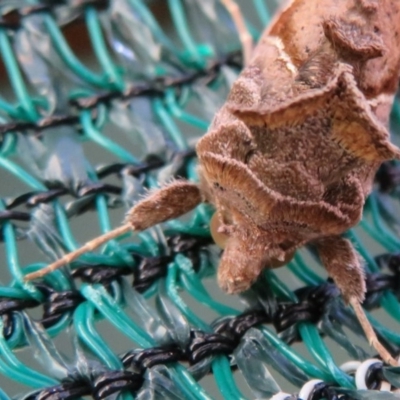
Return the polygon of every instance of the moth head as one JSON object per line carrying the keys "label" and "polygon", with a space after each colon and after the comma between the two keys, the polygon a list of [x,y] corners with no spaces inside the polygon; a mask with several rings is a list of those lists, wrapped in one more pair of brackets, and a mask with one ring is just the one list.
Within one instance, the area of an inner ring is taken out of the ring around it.
{"label": "moth head", "polygon": [[279,234],[276,238],[278,241],[273,239],[273,235],[259,228],[248,221],[237,221],[230,225],[225,225],[221,218],[221,214],[217,211],[211,220],[210,227],[211,233],[217,245],[224,249],[220,262],[218,272],[218,278],[219,284],[227,293],[239,293],[249,288],[251,284],[255,281],[264,268],[275,268],[286,264],[293,258],[294,252],[293,246],[295,243],[289,240],[279,243]]}
{"label": "moth head", "polygon": [[280,198],[278,194],[266,187],[245,164],[234,159],[207,152],[199,154],[201,186],[204,197],[216,207],[217,211],[211,222],[210,226],[212,235],[217,245],[225,249],[220,261],[218,276],[220,286],[230,293],[236,293],[247,289],[265,267],[274,268],[285,264],[293,257],[294,249],[298,247],[304,243],[296,232],[289,231],[279,222],[277,227],[269,228],[271,212],[279,203]]}

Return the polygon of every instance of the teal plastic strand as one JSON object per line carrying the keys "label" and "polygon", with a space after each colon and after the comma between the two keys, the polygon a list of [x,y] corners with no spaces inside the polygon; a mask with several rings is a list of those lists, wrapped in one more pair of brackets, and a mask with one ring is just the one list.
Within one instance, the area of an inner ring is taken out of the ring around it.
{"label": "teal plastic strand", "polygon": [[378,218],[379,213],[377,201],[375,193],[371,193],[368,199],[368,202],[371,209],[371,213],[373,218],[374,225],[380,234],[380,235],[384,240],[389,242],[393,247],[398,249],[400,246],[400,241],[384,224],[382,219]]}
{"label": "teal plastic strand", "polygon": [[188,124],[194,126],[202,131],[206,131],[209,125],[207,121],[201,119],[196,116],[189,113],[183,110],[178,104],[176,100],[176,94],[174,89],[168,89],[165,94],[165,104],[170,114]]}
{"label": "teal plastic strand", "polygon": [[12,86],[24,113],[24,119],[34,123],[38,120],[39,116],[30,97],[26,87],[16,59],[15,57],[6,32],[3,28],[0,28],[0,50],[4,64],[6,68]]}
{"label": "teal plastic strand", "polygon": [[18,257],[18,254],[14,229],[10,222],[5,222],[3,228],[3,233],[5,240],[5,244],[7,259],[8,268],[12,275],[15,280],[31,294],[31,296],[38,300],[42,299],[40,293],[32,284],[28,284],[24,282],[24,273],[22,272]]}
{"label": "teal plastic strand", "polygon": [[[18,254],[14,229],[10,221],[5,221],[2,227],[5,245],[7,260],[8,267],[10,271],[12,276],[18,283],[22,287],[30,294],[30,296],[39,301],[40,301],[42,297],[41,293],[31,284],[24,283],[24,274],[19,263]],[[5,207],[4,203],[0,199],[0,211],[4,211]]]}
{"label": "teal plastic strand", "polygon": [[383,295],[381,299],[381,304],[382,306],[385,310],[396,322],[400,322],[400,309],[399,302],[393,292],[386,291]]}
{"label": "teal plastic strand", "polygon": [[140,347],[145,348],[151,347],[155,345],[155,343],[151,337],[140,327],[126,316],[125,312],[120,307],[110,296],[102,285],[82,285],[81,292],[86,299],[105,317],[126,336],[130,339],[139,344]]}
{"label": "teal plastic strand", "polygon": [[391,116],[397,124],[400,124],[400,103],[398,99],[396,99],[393,106]]}
{"label": "teal plastic strand", "polygon": [[100,63],[105,72],[106,78],[110,85],[115,90],[123,91],[125,88],[125,84],[120,74],[118,69],[112,60],[108,52],[104,39],[98,18],[98,14],[94,7],[88,5],[85,9],[85,18],[93,48]]}
{"label": "teal plastic strand", "polygon": [[292,273],[293,273],[306,284],[312,286],[316,286],[321,284],[325,281],[323,279],[307,266],[299,252],[296,252],[293,260],[288,265],[288,267]]}
{"label": "teal plastic strand", "polygon": [[7,345],[8,345],[10,349],[16,349],[16,348],[25,346],[27,343],[25,335],[23,322],[21,318],[20,319],[18,314],[14,313],[13,316],[13,331],[11,336],[7,338]]}
{"label": "teal plastic strand", "polygon": [[171,16],[173,20],[175,28],[181,41],[184,45],[186,52],[188,56],[188,61],[197,65],[198,67],[203,68],[205,65],[205,60],[203,60],[202,56],[198,49],[197,45],[192,37],[182,5],[181,0],[168,0],[168,4],[171,12]]}
{"label": "teal plastic strand", "polygon": [[366,233],[378,243],[379,243],[384,246],[387,250],[391,252],[395,252],[398,248],[398,246],[396,246],[392,243],[384,240],[381,233],[374,228],[373,225],[368,222],[364,219],[360,222],[360,225]]}
{"label": "teal plastic strand", "polygon": [[112,89],[112,85],[107,80],[105,76],[96,74],[91,71],[79,61],[72,51],[52,16],[47,14],[48,15],[44,15],[44,22],[47,30],[51,38],[54,48],[55,48],[65,64],[79,77],[84,81],[95,86],[106,89]]}
{"label": "teal plastic strand", "polygon": [[143,295],[147,300],[157,295],[158,291],[158,287],[157,282],[154,282],[143,294]]}
{"label": "teal plastic strand", "polygon": [[[13,133],[6,133],[5,135],[4,133],[2,140],[3,140],[0,147],[0,156],[4,157],[8,157],[14,154],[15,152],[17,142],[17,138],[15,134]],[[1,119],[1,123],[6,123],[6,122],[2,117]]]}
{"label": "teal plastic strand", "polygon": [[4,391],[0,388],[0,400],[12,400]]}
{"label": "teal plastic strand", "polygon": [[24,119],[24,115],[20,107],[19,108],[15,106],[12,105],[1,97],[0,98],[0,110],[1,110],[11,118],[18,120],[20,119]]}
{"label": "teal plastic strand", "polygon": [[51,379],[44,376],[38,380],[36,376],[31,376],[26,373],[30,371],[26,367],[20,369],[10,368],[10,366],[6,364],[0,354],[0,374],[1,374],[18,383],[27,386],[38,389],[42,387],[51,386],[55,385],[56,381],[51,380]]}
{"label": "teal plastic strand", "polygon": [[187,142],[180,132],[177,126],[165,108],[161,100],[157,98],[152,101],[154,111],[157,116],[163,125],[170,135],[172,140],[179,150],[185,150],[189,148]]}
{"label": "teal plastic strand", "polygon": [[99,217],[101,232],[105,233],[111,230],[111,226],[109,217],[107,203],[104,195],[97,195],[95,200],[98,213]]}
{"label": "teal plastic strand", "polygon": [[316,327],[310,323],[299,323],[298,328],[301,336],[308,349],[319,364],[331,374],[331,378],[329,381],[333,380],[343,387],[348,388],[353,388],[354,384],[353,379],[341,370],[335,363],[329,351],[322,340]]}
{"label": "teal plastic strand", "polygon": [[123,366],[121,361],[112,351],[104,340],[99,335],[94,326],[95,317],[94,314],[94,306],[87,302],[83,302],[76,309],[73,316],[74,324],[77,334],[80,339],[108,368],[116,370],[122,370]]}
{"label": "teal plastic strand", "polygon": [[222,395],[224,400],[246,400],[240,392],[232,375],[230,365],[228,360],[226,357],[218,356],[213,360],[212,365],[213,373],[219,389]]}
{"label": "teal plastic strand", "polygon": [[185,290],[200,303],[212,310],[219,313],[224,316],[233,315],[231,316],[239,315],[239,311],[231,307],[227,306],[212,299],[212,297],[206,292],[201,280],[197,277],[194,273],[189,275],[185,271],[180,275],[180,279]]}
{"label": "teal plastic strand", "polygon": [[[298,326],[299,332],[306,346],[310,352],[319,363],[324,368],[331,373],[331,378],[337,382],[344,387],[352,387],[352,382],[351,378],[337,367],[330,353],[323,342],[315,326],[309,323],[299,323]],[[322,279],[316,284],[321,283]]]}
{"label": "teal plastic strand", "polygon": [[[54,273],[45,276],[44,279],[45,284],[57,291],[67,291],[72,289],[71,282],[68,278],[67,280],[65,276],[60,270],[52,272]],[[71,319],[71,312],[65,312],[56,323],[45,330],[50,337],[54,337],[58,335],[70,325]],[[35,263],[29,265],[24,268],[24,274],[38,270],[46,266],[48,264],[40,263]],[[37,296],[35,291],[35,299],[38,299],[40,295],[40,298],[39,300],[42,304],[43,300],[43,296],[42,292],[38,291]],[[19,346],[25,345],[25,342],[15,343],[11,344],[9,339],[8,343],[10,347]],[[28,282],[26,285],[24,284],[25,289],[27,285],[31,290],[31,283]],[[17,282],[12,282],[12,285],[19,283]],[[33,290],[36,290],[35,286]]]}
{"label": "teal plastic strand", "polygon": [[132,6],[149,28],[154,36],[156,37],[158,41],[162,44],[173,54],[178,55],[176,47],[165,34],[160,27],[153,15],[145,5],[142,0],[129,0],[129,2]]}
{"label": "teal plastic strand", "polygon": [[57,221],[59,230],[61,234],[63,241],[64,244],[69,252],[74,251],[78,246],[75,240],[74,239],[68,224],[68,219],[63,208],[60,206],[56,207],[55,208],[56,219]]}
{"label": "teal plastic strand", "polygon": [[264,26],[267,26],[271,18],[269,11],[265,2],[265,0],[253,0],[253,2],[257,12],[257,15]]}
{"label": "teal plastic strand", "polygon": [[138,164],[138,160],[129,152],[119,145],[112,140],[103,135],[94,125],[92,119],[91,112],[88,110],[82,110],[80,113],[80,117],[81,123],[83,127],[84,133],[87,137],[107,151],[111,152],[113,154],[119,159],[124,162]]}
{"label": "teal plastic strand", "polygon": [[[333,379],[337,382],[345,386],[351,384],[351,378],[338,368],[334,362],[332,357],[319,335],[317,328],[313,325],[309,323],[299,323],[298,326],[299,332],[306,346],[322,367],[331,373],[331,379]],[[293,301],[297,301],[295,294],[289,291],[285,291],[289,293],[288,300]],[[283,290],[284,284],[280,282],[281,293]],[[322,355],[318,357],[318,351]]]}
{"label": "teal plastic strand", "polygon": [[272,290],[274,294],[280,298],[287,299],[291,301],[296,301],[296,297],[290,289],[285,285],[283,283],[276,275],[273,271],[269,270],[265,270],[264,272],[264,276],[267,281],[268,285],[268,289]]}
{"label": "teal plastic strand", "polygon": [[27,293],[23,290],[21,288],[8,286],[9,287],[4,286],[0,286],[0,297],[8,297],[14,299],[18,299],[25,300],[30,298]]}
{"label": "teal plastic strand", "polygon": [[[102,234],[108,232],[112,229],[110,223],[106,199],[103,195],[96,195],[96,206],[100,222],[101,232]],[[115,258],[120,260],[120,264],[128,266],[132,264],[133,260],[131,255],[122,248],[118,243],[118,239],[114,239],[109,241],[105,246],[105,252],[111,251]]]}
{"label": "teal plastic strand", "polygon": [[180,280],[187,292],[199,302],[212,310],[217,312],[224,316],[229,315],[238,315],[239,311],[235,309],[213,300],[205,289],[203,284],[194,271],[191,261],[184,256],[179,254],[175,257],[175,261],[180,270]]}
{"label": "teal plastic strand", "polygon": [[266,327],[262,327],[258,329],[260,329],[266,339],[267,340],[292,363],[303,371],[304,373],[313,378],[320,379],[328,382],[331,378],[330,374],[325,371],[319,367],[306,360],[295,351],[270,330],[270,329]]}
{"label": "teal plastic strand", "polygon": [[[173,302],[188,320],[192,324],[203,330],[205,332],[211,332],[209,325],[196,316],[178,294],[176,281],[178,276],[178,267],[176,263],[171,263],[168,267],[168,272],[166,282],[167,293]],[[224,370],[228,367],[224,361],[219,361],[220,357],[216,357],[212,363],[213,372],[219,388],[220,392],[228,395],[229,399],[241,399],[242,396],[236,385],[232,386],[231,374],[230,367],[228,372]]]}
{"label": "teal plastic strand", "polygon": [[14,175],[28,186],[34,190],[41,191],[46,191],[47,189],[45,185],[44,185],[18,165],[10,160],[1,156],[0,157],[0,166],[9,172]]}
{"label": "teal plastic strand", "polygon": [[17,359],[12,351],[11,351],[6,342],[3,335],[4,326],[2,318],[0,320],[0,372],[12,379],[25,385],[37,388],[55,385],[57,381],[43,374],[39,373],[32,369],[27,367]]}
{"label": "teal plastic strand", "polygon": [[[126,336],[130,339],[138,343],[140,347],[145,348],[151,347],[156,345],[153,339],[135,323],[127,317],[123,310],[113,301],[103,286],[99,285],[90,286],[88,285],[82,285],[81,292],[85,297],[94,307]],[[203,396],[204,392],[200,387],[191,380],[186,383],[191,383],[190,388],[191,394],[195,393],[197,399],[206,399],[208,396]],[[188,377],[179,373],[175,381],[177,384],[183,378],[186,382]],[[187,392],[187,386],[180,384],[181,389]],[[177,368],[178,372],[183,370]]]}
{"label": "teal plastic strand", "polygon": [[183,366],[178,364],[175,365],[171,364],[171,370],[176,372],[178,376],[174,377],[174,382],[178,385],[182,392],[186,394],[185,398],[190,399],[194,398],[194,400],[213,400],[193,378]]}
{"label": "teal plastic strand", "polygon": [[166,284],[167,293],[173,302],[185,316],[191,324],[197,326],[201,329],[206,332],[210,332],[210,327],[205,322],[195,315],[181,298],[178,293],[177,287],[178,267],[175,262],[168,264],[168,271],[167,275]]}

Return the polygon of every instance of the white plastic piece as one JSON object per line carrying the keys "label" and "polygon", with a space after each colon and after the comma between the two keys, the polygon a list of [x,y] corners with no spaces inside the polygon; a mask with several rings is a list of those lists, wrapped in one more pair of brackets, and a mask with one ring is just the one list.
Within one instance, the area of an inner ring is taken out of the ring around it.
{"label": "white plastic piece", "polygon": [[389,392],[391,391],[391,384],[389,382],[385,381],[381,381],[380,387],[380,391],[384,391]]}
{"label": "white plastic piece", "polygon": [[268,400],[285,400],[291,397],[291,395],[287,393],[283,392],[279,392],[277,393]]}
{"label": "white plastic piece", "polygon": [[313,379],[305,383],[301,389],[298,396],[299,398],[299,400],[308,400],[313,391],[315,386],[320,383],[325,383],[321,380],[317,379]]}
{"label": "white plastic piece", "polygon": [[362,363],[359,361],[348,361],[340,366],[340,369],[346,373],[349,374],[355,373]]}
{"label": "white plastic piece", "polygon": [[[372,360],[367,360],[368,362],[361,363],[360,361],[350,361],[343,364],[340,367],[344,372],[350,374],[354,373],[360,369],[359,375],[361,380],[362,380],[360,384],[365,388],[366,388],[365,380],[365,376],[370,366],[376,363],[383,363],[377,359],[370,359]],[[379,391],[386,391],[391,392],[391,384],[386,381],[381,381]],[[362,389],[358,385],[357,380],[356,381],[357,388]]]}
{"label": "white plastic piece", "polygon": [[383,365],[382,361],[378,359],[373,358],[367,360],[363,362],[357,370],[355,376],[355,381],[357,389],[362,390],[368,390],[365,379],[367,373],[370,367],[375,364],[378,364]]}

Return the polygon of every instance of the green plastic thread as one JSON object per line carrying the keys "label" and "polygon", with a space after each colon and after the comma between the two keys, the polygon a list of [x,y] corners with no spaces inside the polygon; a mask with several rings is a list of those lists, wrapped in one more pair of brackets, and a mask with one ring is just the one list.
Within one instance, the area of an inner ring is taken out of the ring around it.
{"label": "green plastic thread", "polygon": [[17,359],[8,346],[2,334],[4,326],[1,318],[0,320],[0,371],[11,379],[34,388],[39,388],[42,386],[51,386],[57,383],[54,379],[50,378],[27,367]]}
{"label": "green plastic thread", "polygon": [[52,16],[48,15],[44,15],[44,22],[47,30],[52,40],[52,44],[66,65],[68,67],[79,77],[90,84],[105,89],[112,89],[112,87],[105,76],[95,74],[82,64],[74,54],[70,48]]}
{"label": "green plastic thread", "polygon": [[23,111],[23,118],[31,122],[35,122],[38,118],[38,114],[30,97],[24,82],[17,62],[13,52],[6,31],[0,27],[0,50],[8,75],[9,75],[11,84],[21,106],[21,111]]}
{"label": "green plastic thread", "polygon": [[97,12],[92,6],[87,6],[85,9],[85,17],[90,37],[93,44],[93,48],[100,64],[105,72],[107,81],[114,90],[124,91],[125,87],[124,81],[119,73],[118,69],[111,59],[110,55],[107,49],[99,23]]}
{"label": "green plastic thread", "polygon": [[205,61],[200,53],[197,45],[192,37],[184,12],[181,0],[168,0],[168,4],[171,12],[171,16],[180,39],[184,46],[186,52],[188,56],[188,62],[193,63],[197,65],[201,68],[203,68],[205,64]]}
{"label": "green plastic thread", "polygon": [[268,9],[266,4],[264,0],[253,0],[254,4],[255,7],[257,11],[257,15],[264,26],[266,26],[269,21],[270,21],[271,17]]}
{"label": "green plastic thread", "polygon": [[81,121],[84,130],[84,134],[91,140],[106,150],[113,154],[122,161],[128,163],[138,164],[138,160],[128,151],[121,146],[120,146],[112,140],[103,135],[93,124],[91,115],[90,111],[83,110],[80,115]]}

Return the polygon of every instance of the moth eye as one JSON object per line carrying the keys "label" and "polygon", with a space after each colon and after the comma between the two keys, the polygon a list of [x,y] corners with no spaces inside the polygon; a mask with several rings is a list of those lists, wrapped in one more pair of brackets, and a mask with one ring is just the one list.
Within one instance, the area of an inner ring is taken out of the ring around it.
{"label": "moth eye", "polygon": [[279,246],[283,251],[285,251],[289,249],[295,245],[295,243],[289,240],[285,240],[287,241],[283,241]]}
{"label": "moth eye", "polygon": [[218,190],[223,191],[225,190],[224,187],[221,186],[218,182],[214,182],[213,184],[213,188]]}
{"label": "moth eye", "polygon": [[275,268],[283,266],[287,264],[293,259],[295,252],[296,251],[291,251],[293,252],[286,253],[284,259],[285,260],[279,260],[275,258],[274,258],[269,261],[269,267],[271,268]]}
{"label": "moth eye", "polygon": [[244,162],[246,163],[244,164],[248,164],[255,153],[255,151],[253,150],[251,150],[246,154],[245,158]]}
{"label": "moth eye", "polygon": [[223,225],[220,219],[219,213],[217,212],[216,211],[210,221],[210,229],[211,235],[214,241],[220,248],[224,249],[229,238],[230,237],[226,234],[220,231],[220,229]]}

